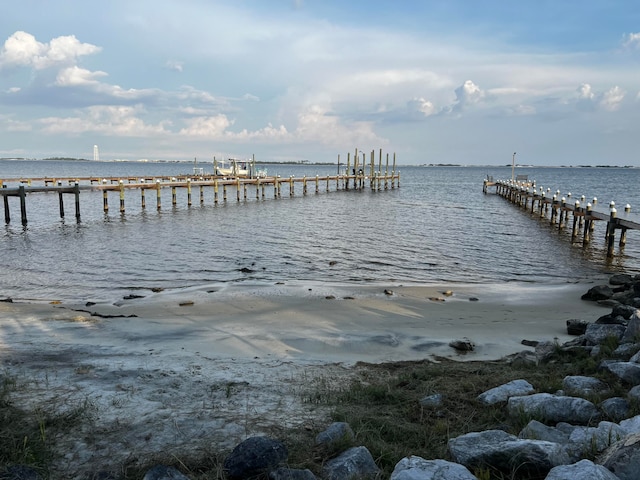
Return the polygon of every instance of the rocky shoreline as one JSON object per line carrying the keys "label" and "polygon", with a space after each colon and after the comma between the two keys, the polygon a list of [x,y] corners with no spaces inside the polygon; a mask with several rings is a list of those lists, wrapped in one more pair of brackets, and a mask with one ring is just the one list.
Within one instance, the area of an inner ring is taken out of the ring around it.
{"label": "rocky shoreline", "polygon": [[[471,432],[448,440],[448,459],[426,459],[412,455],[399,459],[391,480],[433,479],[452,480],[478,479],[472,472],[503,472],[506,478],[537,478],[551,480],[570,478],[623,480],[636,479],[640,467],[640,369],[640,278],[617,274],[609,279],[609,284],[595,286],[583,295],[582,299],[610,307],[612,311],[593,322],[577,319],[567,320],[567,332],[576,338],[561,344],[556,341],[522,342],[535,348],[506,357],[505,361],[536,365],[553,361],[556,353],[598,358],[598,375],[614,380],[605,381],[594,376],[571,375],[564,379],[561,392],[541,393],[525,379],[519,379],[483,392],[477,397],[478,408],[502,405],[513,418],[530,420],[517,436],[501,430]],[[322,466],[322,474],[318,477],[310,471],[287,468],[287,448],[281,440],[264,436],[253,436],[237,445],[224,461],[224,475],[228,479],[268,478],[273,480],[290,479],[314,479],[383,478],[366,446],[355,446],[340,452]],[[350,444],[356,439],[347,423],[334,423],[316,437],[317,446],[335,451],[341,445]],[[190,480],[174,466],[157,465],[146,472],[143,480]],[[15,465],[4,469],[0,478],[8,480],[41,479],[36,471],[25,465]],[[420,401],[425,408],[437,408],[441,399],[436,392]],[[119,480],[114,473],[99,471],[86,478],[106,480]]]}

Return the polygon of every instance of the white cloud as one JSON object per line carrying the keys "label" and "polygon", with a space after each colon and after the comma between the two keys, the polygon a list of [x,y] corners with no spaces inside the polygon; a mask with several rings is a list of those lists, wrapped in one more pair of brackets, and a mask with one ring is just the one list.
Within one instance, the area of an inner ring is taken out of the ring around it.
{"label": "white cloud", "polygon": [[456,104],[460,107],[464,107],[468,105],[476,104],[482,101],[485,96],[485,92],[480,89],[472,80],[466,80],[463,85],[459,87],[455,90],[456,98]]}
{"label": "white cloud", "polygon": [[410,111],[416,111],[422,113],[426,117],[433,115],[435,112],[435,108],[434,104],[430,101],[423,99],[425,98],[419,97],[421,98],[415,98],[409,102],[409,107]]}
{"label": "white cloud", "polygon": [[29,67],[39,70],[57,66],[66,66],[75,64],[80,56],[88,55],[101,51],[100,47],[85,43],[80,43],[75,36],[63,36],[52,39],[49,44],[36,41],[34,36],[23,31],[17,31],[6,40],[0,54],[0,68]]}
{"label": "white cloud", "polygon": [[624,36],[623,41],[623,46],[627,48],[640,48],[640,32],[636,33],[631,33]]}
{"label": "white cloud", "polygon": [[75,117],[49,117],[40,119],[40,123],[44,125],[43,132],[50,134],[70,134],[75,135],[88,132],[95,132],[115,136],[133,137],[138,136],[155,136],[169,133],[165,128],[169,122],[162,122],[156,125],[148,125],[137,115],[144,112],[141,107],[114,106],[95,106],[87,109]]}
{"label": "white cloud", "polygon": [[86,85],[95,85],[99,83],[96,79],[108,75],[104,72],[98,71],[92,72],[88,70],[80,68],[76,66],[72,66],[63,69],[58,72],[56,79],[56,85],[63,87]]}
{"label": "white cloud", "polygon": [[183,72],[183,63],[181,62],[172,60],[168,60],[165,65],[166,68],[173,71],[179,72]]}
{"label": "white cloud", "polygon": [[627,93],[618,86],[614,86],[602,95],[602,97],[600,100],[600,104],[605,110],[612,111],[618,110],[620,107],[620,105],[626,94]]}
{"label": "white cloud", "polygon": [[595,92],[592,88],[590,84],[584,83],[577,89],[578,104],[577,104],[580,108],[594,111],[595,110],[600,109],[608,111],[615,111],[619,109],[627,93],[617,85],[604,92]]}
{"label": "white cloud", "polygon": [[188,126],[180,130],[179,134],[186,136],[219,138],[223,135],[228,127],[232,124],[225,115],[221,115],[209,117],[198,117],[186,120],[187,125]]}

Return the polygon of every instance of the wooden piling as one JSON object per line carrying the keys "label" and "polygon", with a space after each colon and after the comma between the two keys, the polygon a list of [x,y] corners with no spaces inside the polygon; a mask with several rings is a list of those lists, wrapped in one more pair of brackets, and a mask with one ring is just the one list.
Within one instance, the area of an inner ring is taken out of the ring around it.
{"label": "wooden piling", "polygon": [[120,180],[119,184],[120,190],[119,189],[120,197],[120,213],[124,213],[125,211],[125,189],[123,180]]}

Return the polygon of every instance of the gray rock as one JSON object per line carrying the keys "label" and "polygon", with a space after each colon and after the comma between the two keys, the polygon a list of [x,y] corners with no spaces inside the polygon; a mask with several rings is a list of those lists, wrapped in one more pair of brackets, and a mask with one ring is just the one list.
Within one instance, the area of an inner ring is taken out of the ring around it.
{"label": "gray rock", "polygon": [[486,405],[491,405],[502,402],[506,402],[511,396],[523,396],[534,392],[534,388],[530,383],[525,380],[520,379],[518,380],[514,380],[507,383],[491,389],[482,393],[477,397],[480,402]]}
{"label": "gray rock", "polygon": [[285,445],[281,442],[277,440],[262,436],[258,436],[249,438],[237,445],[225,460],[223,466],[229,478],[236,479],[242,479],[260,475],[276,469],[282,463],[286,461],[288,457],[288,451]]}
{"label": "gray rock", "polygon": [[619,358],[630,360],[638,351],[638,345],[633,343],[623,343],[616,348],[612,353],[612,357]]}
{"label": "gray rock", "polygon": [[516,417],[523,414],[534,418],[544,423],[551,423],[564,422],[582,425],[587,424],[591,421],[598,418],[599,413],[596,407],[593,403],[581,398],[566,396],[557,396],[546,393],[541,393],[522,397],[512,397],[508,400],[507,408],[510,415]]}
{"label": "gray rock", "polygon": [[595,464],[591,461],[585,459],[571,465],[562,465],[552,468],[544,480],[566,480],[570,479],[593,480],[620,480],[618,477],[606,468],[600,465]]}
{"label": "gray rock", "polygon": [[334,422],[324,431],[317,435],[315,440],[317,445],[323,445],[327,446],[343,442],[349,443],[355,439],[355,434],[347,422]]}
{"label": "gray rock", "polygon": [[640,434],[632,434],[608,448],[596,462],[602,465],[617,476],[621,480],[637,480],[640,469]]}
{"label": "gray rock", "polygon": [[477,480],[477,477],[472,474],[467,468],[459,464],[439,459],[433,460],[426,460],[417,456],[411,456],[404,458],[397,463],[391,475],[390,480]]}
{"label": "gray rock", "polygon": [[539,363],[544,363],[554,356],[558,350],[558,344],[554,342],[548,341],[544,341],[538,343],[535,347],[535,354],[537,359]]}
{"label": "gray rock", "polygon": [[640,434],[640,415],[636,415],[636,416],[620,421],[619,424],[624,431],[625,431],[627,435],[636,434]]}
{"label": "gray rock", "polygon": [[366,447],[361,446],[350,448],[338,456],[326,462],[323,468],[324,477],[328,480],[342,480],[356,478],[360,480],[371,479],[375,479],[380,472],[380,470],[376,465],[370,453]]}
{"label": "gray rock", "polygon": [[570,436],[571,449],[580,453],[584,456],[592,456],[597,453],[600,453],[613,444],[621,439],[626,435],[626,431],[619,425],[611,422],[603,421],[598,424],[598,427],[579,427],[573,430]]}
{"label": "gray rock", "polygon": [[623,381],[635,386],[640,384],[640,364],[632,362],[602,362],[599,368],[609,371]]}
{"label": "gray rock", "polygon": [[572,335],[579,336],[585,333],[586,329],[590,322],[580,319],[570,319],[566,321],[567,329],[567,334]]}
{"label": "gray rock", "polygon": [[637,309],[631,305],[626,305],[622,304],[613,307],[612,312],[612,316],[621,316],[627,320],[631,318],[634,313],[636,313]]}
{"label": "gray rock", "polygon": [[521,439],[500,430],[489,430],[482,432],[475,432],[463,435],[449,440],[448,447],[453,460],[464,465],[469,468],[488,467],[505,472],[512,472],[517,470],[520,475],[540,475],[545,473],[555,466],[570,463],[570,459],[564,447],[556,443],[538,440]]}
{"label": "gray rock", "polygon": [[531,420],[521,431],[518,438],[541,440],[563,444],[567,443],[569,440],[569,433],[555,427],[548,426],[536,420]]}
{"label": "gray rock", "polygon": [[636,343],[640,338],[640,317],[637,309],[634,315],[633,313],[629,319],[627,327],[621,340],[622,343]]}
{"label": "gray rock", "polygon": [[[640,363],[640,351],[637,351],[639,352],[635,352],[630,358],[629,361],[633,363]],[[634,348],[638,345],[636,344],[622,344],[624,345],[628,345]]]}
{"label": "gray rock", "polygon": [[614,292],[608,285],[599,285],[591,288],[581,297],[584,300],[596,301],[610,299]]}
{"label": "gray rock", "polygon": [[627,418],[630,410],[630,405],[629,401],[624,398],[618,397],[613,397],[603,401],[599,406],[602,411],[607,418],[616,422],[621,420]]}
{"label": "gray rock", "polygon": [[566,376],[563,380],[562,386],[565,394],[573,396],[587,396],[606,392],[610,389],[606,384],[597,378],[585,376]]}
{"label": "gray rock", "polygon": [[640,385],[636,385],[629,390],[628,394],[627,394],[630,399],[640,402]]}
{"label": "gray rock", "polygon": [[310,470],[306,469],[291,469],[283,467],[280,467],[275,470],[269,473],[269,480],[317,480],[317,478]]}
{"label": "gray rock", "polygon": [[614,337],[620,340],[625,333],[626,327],[622,325],[612,324],[602,324],[592,323],[587,326],[585,333],[585,337],[588,343],[594,345],[598,345],[602,343],[610,337]]}
{"label": "gray rock", "polygon": [[175,468],[170,466],[156,465],[146,472],[142,480],[189,480],[189,478],[184,475]]}

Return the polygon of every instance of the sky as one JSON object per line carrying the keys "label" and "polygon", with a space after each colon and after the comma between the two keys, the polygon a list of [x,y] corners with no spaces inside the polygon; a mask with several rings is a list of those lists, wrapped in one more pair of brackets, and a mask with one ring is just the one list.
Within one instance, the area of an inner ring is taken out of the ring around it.
{"label": "sky", "polygon": [[0,157],[48,158],[53,157],[94,158],[94,144],[101,160],[154,160],[211,161],[215,158],[254,158],[263,161],[337,162],[356,151],[396,154],[399,164],[507,165],[513,162],[530,165],[640,165],[640,2],[633,0],[229,0],[0,0]]}

